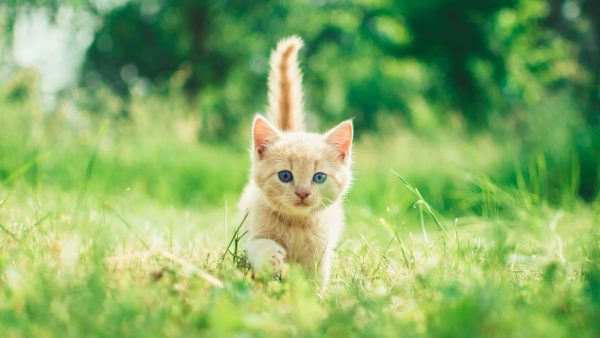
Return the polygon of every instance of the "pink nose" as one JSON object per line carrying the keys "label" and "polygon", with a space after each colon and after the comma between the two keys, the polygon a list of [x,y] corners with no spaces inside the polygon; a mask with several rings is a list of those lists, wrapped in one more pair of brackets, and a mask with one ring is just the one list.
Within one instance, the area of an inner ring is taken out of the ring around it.
{"label": "pink nose", "polygon": [[301,198],[302,200],[309,196],[310,192],[308,191],[297,191],[295,192],[297,196]]}

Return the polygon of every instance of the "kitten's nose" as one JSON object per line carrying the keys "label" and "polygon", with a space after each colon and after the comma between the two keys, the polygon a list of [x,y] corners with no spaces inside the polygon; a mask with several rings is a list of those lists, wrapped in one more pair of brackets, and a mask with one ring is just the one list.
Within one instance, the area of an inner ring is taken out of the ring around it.
{"label": "kitten's nose", "polygon": [[303,200],[307,197],[309,196],[310,192],[308,191],[300,190],[295,192],[298,197],[299,197]]}

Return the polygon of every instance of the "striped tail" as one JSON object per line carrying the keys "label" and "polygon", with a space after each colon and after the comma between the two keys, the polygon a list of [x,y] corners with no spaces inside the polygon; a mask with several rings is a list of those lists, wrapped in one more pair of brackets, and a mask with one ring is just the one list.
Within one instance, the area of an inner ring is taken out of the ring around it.
{"label": "striped tail", "polygon": [[285,131],[299,131],[304,129],[303,109],[302,74],[299,68],[297,57],[298,51],[303,45],[302,39],[297,36],[291,36],[280,41],[271,56],[270,61],[270,72],[268,81],[269,99],[269,114],[280,130]]}

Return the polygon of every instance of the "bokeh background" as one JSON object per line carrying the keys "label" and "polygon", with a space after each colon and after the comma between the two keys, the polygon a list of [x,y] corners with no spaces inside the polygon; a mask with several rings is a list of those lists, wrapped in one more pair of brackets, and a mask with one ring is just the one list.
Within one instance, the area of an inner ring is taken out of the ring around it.
{"label": "bokeh background", "polygon": [[[600,150],[600,4],[593,0],[393,1],[288,1],[282,2],[133,0],[63,1],[8,1],[1,5],[1,72],[3,101],[29,100],[40,120],[59,129],[64,122],[75,128],[108,120],[115,129],[146,117],[148,134],[171,125],[170,134],[193,142],[224,143],[238,147],[247,143],[249,122],[254,113],[265,110],[268,54],[278,40],[295,33],[307,41],[300,57],[305,74],[306,103],[312,128],[323,129],[342,119],[354,118],[358,139],[368,134],[384,137],[409,132],[421,138],[437,139],[441,133],[459,134],[462,138],[485,137],[504,148],[510,158],[485,172],[503,183],[516,185],[519,177],[544,169],[543,182],[537,182],[545,198],[558,200],[566,188],[588,202],[598,195]],[[0,164],[0,178],[4,178],[26,159],[4,160]],[[12,151],[6,141],[2,142],[3,154]],[[538,166],[542,160],[544,168],[521,170]],[[8,107],[1,114],[6,118]]]}

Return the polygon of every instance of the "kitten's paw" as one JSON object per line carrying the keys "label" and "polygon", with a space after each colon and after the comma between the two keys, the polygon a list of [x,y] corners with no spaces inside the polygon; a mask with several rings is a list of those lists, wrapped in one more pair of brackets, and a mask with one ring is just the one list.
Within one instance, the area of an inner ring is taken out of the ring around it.
{"label": "kitten's paw", "polygon": [[288,270],[287,259],[287,254],[283,248],[280,247],[275,249],[275,250],[271,252],[271,271],[275,277],[275,278],[279,279],[287,277]]}
{"label": "kitten's paw", "polygon": [[256,276],[272,278],[272,277],[281,278],[287,276],[288,269],[287,264],[287,254],[285,249],[275,241],[267,239],[258,239],[253,241],[247,250],[248,257],[254,273],[253,275]]}

